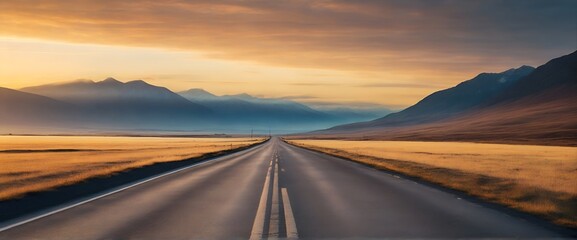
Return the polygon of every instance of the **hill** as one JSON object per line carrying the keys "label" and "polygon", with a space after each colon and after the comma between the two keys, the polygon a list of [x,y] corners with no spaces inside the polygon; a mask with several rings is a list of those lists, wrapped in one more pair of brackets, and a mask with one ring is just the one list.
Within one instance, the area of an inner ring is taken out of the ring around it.
{"label": "hill", "polygon": [[[455,87],[432,94],[415,105],[397,114],[392,114],[374,121],[340,126],[306,135],[307,137],[397,140],[460,141],[524,143],[554,145],[577,145],[577,84],[577,51],[570,54],[554,59],[532,71],[528,74],[513,81],[505,87],[500,87],[501,81],[495,81],[494,77],[487,80],[481,80],[480,75],[474,79],[460,84]],[[498,89],[493,91],[488,91],[480,99],[473,95],[472,100],[458,97],[452,102],[441,96],[468,96],[459,92],[452,94],[446,94],[458,90],[466,92],[464,86],[479,81],[484,81],[478,89]],[[517,72],[514,77],[530,71],[527,67],[502,72],[502,76]]]}
{"label": "hill", "polygon": [[33,128],[37,131],[41,131],[45,128],[62,128],[71,126],[70,124],[78,123],[84,121],[81,109],[76,106],[50,98],[34,94],[27,93],[11,89],[0,87],[0,124],[3,132],[7,128],[15,130],[26,128]]}
{"label": "hill", "polygon": [[20,90],[48,97],[80,107],[98,126],[108,128],[153,129],[195,129],[213,122],[215,117],[213,112],[204,106],[193,103],[165,88],[151,85],[141,80],[137,80],[124,83],[112,78],[109,78],[99,82],[87,81],[78,81],[69,83],[46,85],[24,88]]}

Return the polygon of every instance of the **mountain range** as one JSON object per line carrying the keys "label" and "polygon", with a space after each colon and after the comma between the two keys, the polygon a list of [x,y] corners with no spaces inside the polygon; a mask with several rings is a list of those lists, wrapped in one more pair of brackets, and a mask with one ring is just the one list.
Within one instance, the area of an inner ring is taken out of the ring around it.
{"label": "mountain range", "polygon": [[341,125],[324,130],[307,133],[306,137],[323,138],[336,138],[386,140],[466,141],[527,143],[577,146],[577,51],[570,54],[554,59],[535,69],[526,66],[497,73],[483,73],[454,87],[433,93],[414,105],[403,110],[372,121]]}
{"label": "mountain range", "polygon": [[62,84],[47,85],[24,88],[21,91],[47,97],[73,106],[80,109],[86,126],[94,126],[100,128],[122,129],[126,128],[139,129],[165,129],[170,130],[191,129],[187,126],[196,125],[206,125],[215,116],[211,110],[204,106],[193,103],[165,88],[154,86],[140,80],[123,83],[113,78],[109,78],[99,82],[87,81],[78,81]]}
{"label": "mountain range", "polygon": [[359,109],[343,107],[342,108],[320,109],[311,107],[301,103],[284,99],[264,98],[259,98],[244,94],[217,96],[202,89],[190,89],[190,90],[177,93],[194,103],[205,106],[212,110],[222,119],[228,119],[232,121],[227,121],[228,126],[238,128],[246,128],[252,126],[267,126],[287,132],[305,129],[318,129],[323,126],[333,126],[341,122],[356,122],[360,119],[375,119],[385,113],[392,112],[387,109]]}
{"label": "mountain range", "polygon": [[414,105],[395,113],[385,109],[358,109],[349,107],[321,108],[285,99],[259,98],[244,93],[233,95],[218,96],[202,89],[193,89],[175,93],[166,88],[152,85],[140,80],[124,82],[111,78],[96,82],[85,80],[24,88],[19,90],[0,88],[0,133],[29,133],[126,131],[130,132],[165,131],[176,131],[214,133],[268,133],[269,128],[276,133],[291,133],[325,129],[292,135],[292,137],[396,140],[505,142],[563,145],[577,145],[577,51],[552,60],[537,68],[523,66],[498,73],[482,73],[453,87],[432,93]]}
{"label": "mountain range", "polygon": [[256,133],[268,133],[269,129],[277,133],[297,132],[329,127],[333,125],[377,118],[383,112],[391,112],[386,109],[361,111],[357,109],[345,108],[338,111],[329,111],[314,109],[304,104],[284,99],[257,98],[246,94],[217,96],[202,89],[196,89],[175,93],[166,88],[152,85],[140,80],[131,81],[124,83],[112,78],[108,78],[102,81],[81,80],[67,83],[36,86],[16,90],[0,88],[0,124],[4,127],[0,131],[7,132],[21,132],[22,128],[34,131],[57,131],[134,131],[138,132],[149,131],[192,131],[210,133],[222,132],[231,133],[245,133],[254,131]]}

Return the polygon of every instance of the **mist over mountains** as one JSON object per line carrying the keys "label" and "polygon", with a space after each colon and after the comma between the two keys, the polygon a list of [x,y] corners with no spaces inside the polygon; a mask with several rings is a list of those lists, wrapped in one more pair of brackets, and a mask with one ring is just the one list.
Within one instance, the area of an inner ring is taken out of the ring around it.
{"label": "mist over mountains", "polygon": [[197,133],[268,133],[270,129],[274,134],[303,132],[325,129],[304,134],[309,138],[332,138],[406,140],[431,140],[525,142],[539,141],[565,145],[577,145],[577,72],[577,51],[552,60],[537,68],[523,66],[498,73],[482,73],[453,87],[432,93],[414,105],[395,113],[383,108],[320,107],[280,98],[258,98],[245,93],[219,96],[202,89],[193,89],[176,93],[166,88],[152,85],[140,80],[131,81],[124,83],[112,78],[97,82],[84,80],[61,84],[55,84],[30,87],[19,90],[0,88],[0,133],[107,132],[132,132],[177,131]]}
{"label": "mist over mountains", "polygon": [[87,81],[79,81],[63,84],[47,85],[25,88],[21,91],[48,97],[61,102],[67,103],[81,109],[85,126],[93,126],[98,128],[123,129],[129,128],[136,129],[146,129],[187,130],[192,125],[206,125],[215,117],[212,111],[204,106],[193,103],[163,87],[154,86],[140,80],[123,83],[113,78],[109,78],[99,82]]}
{"label": "mist over mountains", "polygon": [[267,133],[271,130],[276,133],[282,133],[314,130],[340,124],[372,119],[381,116],[388,109],[370,110],[345,108],[334,111],[318,110],[297,102],[283,99],[258,98],[245,94],[218,96],[201,89],[193,89],[178,93],[173,92],[166,88],[152,85],[140,80],[131,81],[124,83],[112,78],[108,78],[102,81],[83,80],[60,84],[44,85],[24,88],[20,90],[0,89],[0,110],[2,114],[0,120],[5,132],[18,132],[22,130],[43,131],[132,131],[140,132],[155,131],[179,131],[209,133]]}
{"label": "mist over mountains", "polygon": [[253,126],[268,126],[288,132],[306,128],[313,129],[317,129],[323,125],[334,124],[340,122],[356,122],[360,119],[375,119],[391,111],[387,109],[358,109],[350,107],[345,107],[338,109],[322,109],[314,108],[304,104],[284,99],[264,98],[260,98],[245,94],[229,95],[217,96],[202,89],[191,89],[187,91],[177,93],[192,102],[207,107],[212,110],[222,119],[229,119],[227,125],[237,128],[245,128]]}
{"label": "mist over mountains", "polygon": [[[53,127],[53,122],[63,126],[72,124],[75,122],[82,122],[83,118],[80,107],[43,96],[0,87],[0,121],[2,128],[19,129],[33,126],[36,129]],[[1,129],[5,131],[6,129]]]}

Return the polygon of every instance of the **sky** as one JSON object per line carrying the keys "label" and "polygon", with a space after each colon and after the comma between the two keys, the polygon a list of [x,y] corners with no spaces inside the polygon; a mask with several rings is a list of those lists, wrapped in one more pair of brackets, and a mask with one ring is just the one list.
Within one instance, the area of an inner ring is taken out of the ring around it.
{"label": "sky", "polygon": [[183,0],[136,0],[132,1],[96,0],[63,1],[57,0],[2,0],[0,7],[0,87],[14,88],[83,79],[101,80],[110,77],[125,81],[139,79],[177,91],[193,88],[202,88],[219,95],[245,92],[255,96],[292,99],[313,104],[337,103],[358,106],[380,105],[395,109],[406,108],[432,92],[452,86],[483,72],[498,72],[523,65],[539,66],[551,59],[577,51],[577,0],[358,0],[354,1],[326,0],[254,0],[193,1]]}

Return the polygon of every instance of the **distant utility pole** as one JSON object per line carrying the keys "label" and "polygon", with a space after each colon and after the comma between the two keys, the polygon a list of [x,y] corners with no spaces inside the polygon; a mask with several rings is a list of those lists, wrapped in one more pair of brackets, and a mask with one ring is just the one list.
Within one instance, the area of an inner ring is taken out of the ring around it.
{"label": "distant utility pole", "polygon": [[253,129],[251,129],[251,134],[250,137],[252,141],[253,135]]}
{"label": "distant utility pole", "polygon": [[268,133],[270,139],[271,136],[271,130],[269,126],[269,135]]}

